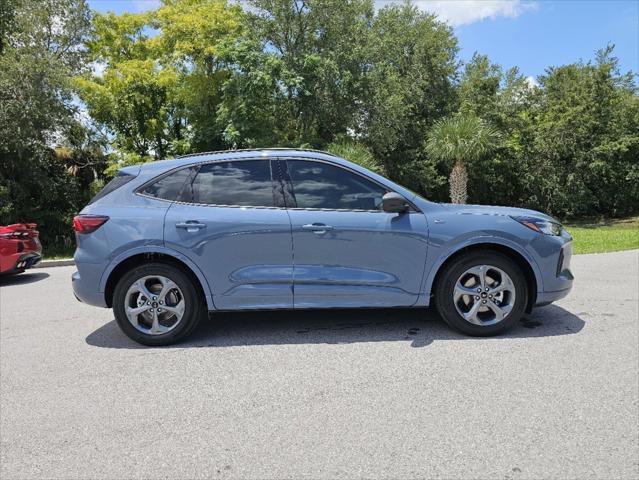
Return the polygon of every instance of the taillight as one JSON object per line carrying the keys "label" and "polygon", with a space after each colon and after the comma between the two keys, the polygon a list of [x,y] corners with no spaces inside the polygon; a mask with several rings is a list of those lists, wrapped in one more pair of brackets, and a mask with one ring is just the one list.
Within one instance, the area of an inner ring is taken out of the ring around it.
{"label": "taillight", "polygon": [[95,231],[96,230],[109,220],[109,216],[91,215],[78,215],[74,217],[73,224],[74,229],[77,233],[82,234],[87,234]]}

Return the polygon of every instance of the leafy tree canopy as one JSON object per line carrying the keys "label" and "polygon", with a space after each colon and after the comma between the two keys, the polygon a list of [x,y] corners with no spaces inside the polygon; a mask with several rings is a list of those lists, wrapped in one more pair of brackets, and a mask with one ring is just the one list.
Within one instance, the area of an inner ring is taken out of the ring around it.
{"label": "leafy tree canopy", "polygon": [[457,40],[450,26],[408,2],[391,2],[376,10],[372,0],[162,0],[156,9],[136,14],[102,14],[88,10],[85,0],[4,0],[0,5],[0,223],[33,219],[41,224],[44,239],[71,238],[70,215],[78,211],[96,189],[122,165],[208,150],[278,146],[309,147],[328,150],[386,175],[434,201],[449,201],[451,189],[459,192],[456,201],[523,206],[565,217],[636,214],[639,210],[639,100],[635,74],[620,72],[612,45],[600,50],[591,61],[548,67],[532,86],[516,68],[506,70],[478,52],[464,65],[458,58]]}

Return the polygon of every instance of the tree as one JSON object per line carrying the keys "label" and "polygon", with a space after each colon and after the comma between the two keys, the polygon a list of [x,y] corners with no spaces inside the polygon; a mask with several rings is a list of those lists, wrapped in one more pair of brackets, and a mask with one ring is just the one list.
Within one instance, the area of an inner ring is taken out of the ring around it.
{"label": "tree", "polygon": [[491,62],[487,56],[475,53],[472,58],[464,67],[458,88],[459,113],[478,116],[499,131],[503,139],[491,155],[476,159],[473,170],[469,171],[468,188],[472,193],[470,201],[474,203],[507,204],[517,200],[520,193],[524,187],[521,183],[521,171],[522,163],[518,153],[521,147],[521,142],[526,140],[526,130],[531,126],[530,108],[537,90],[531,86],[515,67],[505,71],[498,64]]}
{"label": "tree", "polygon": [[76,179],[59,159],[51,147],[66,136],[76,123],[77,108],[74,103],[69,79],[83,70],[85,62],[83,43],[90,28],[90,13],[84,0],[22,0],[11,3],[14,9],[11,19],[12,30],[0,32],[3,36],[0,57],[0,224],[22,221],[38,222],[44,244],[71,238],[70,218],[79,208],[82,196]]}
{"label": "tree", "polygon": [[473,115],[464,115],[458,114],[436,122],[431,131],[427,140],[426,149],[429,154],[441,160],[453,163],[453,168],[449,178],[451,202],[461,204],[466,203],[468,195],[467,190],[467,182],[468,178],[467,165],[489,153],[495,149],[498,144],[500,137],[497,131],[483,120]]}
{"label": "tree", "polygon": [[337,139],[326,147],[326,151],[355,163],[364,167],[381,175],[385,175],[386,173],[382,164],[372,153],[366,146],[361,143],[346,137],[342,137]]}
{"label": "tree", "polygon": [[470,61],[465,65],[458,88],[459,110],[461,112],[475,115],[487,121],[493,120],[492,116],[495,116],[500,94],[502,81],[504,77],[501,66],[491,62],[487,56],[475,53]]}
{"label": "tree", "polygon": [[455,88],[457,41],[450,27],[407,2],[400,4],[389,4],[378,11],[372,21],[367,43],[365,61],[362,67],[365,72],[365,91],[357,102],[361,105],[358,118],[352,128],[361,136],[362,140],[383,163],[388,174],[397,181],[421,192],[438,190],[441,177],[434,164],[433,159],[423,156],[424,133],[430,129],[435,121],[455,111]]}
{"label": "tree", "polygon": [[175,72],[162,70],[157,60],[158,54],[154,40],[146,33],[151,21],[151,13],[145,12],[138,14],[124,14],[119,16],[112,13],[94,15],[92,35],[87,43],[91,60],[101,67],[98,72],[89,72],[75,79],[77,89],[92,118],[109,129],[114,134],[113,147],[118,150],[134,153],[139,161],[154,158],[164,158],[169,151],[172,138],[170,124],[174,120],[170,114],[172,110],[168,103],[168,91],[176,82]]}
{"label": "tree", "polygon": [[[247,13],[248,35],[240,45],[235,57],[239,75],[234,76],[225,96],[225,113],[228,117],[229,131],[238,133],[235,139],[261,137],[250,117],[258,110],[257,105],[269,112],[272,145],[301,146],[305,144],[320,149],[354,125],[362,96],[365,67],[365,51],[370,22],[373,15],[373,6],[370,0],[339,1],[335,0],[249,0],[250,9]],[[245,100],[237,97],[236,92],[247,90],[258,95]]]}
{"label": "tree", "polygon": [[16,19],[15,17],[17,4],[17,0],[3,0],[0,4],[0,55],[2,54],[8,41],[9,35],[16,26]]}
{"label": "tree", "polygon": [[173,133],[177,142],[184,138],[188,143],[187,148],[198,152],[228,147],[217,117],[222,102],[223,88],[234,67],[229,52],[244,36],[246,28],[245,14],[240,6],[223,0],[166,0],[153,15],[152,25],[159,33],[154,39],[159,49],[159,61],[164,69],[175,72],[176,82],[168,91],[169,101],[173,108],[182,111],[183,122],[174,122]]}
{"label": "tree", "polygon": [[165,0],[158,9],[136,14],[97,14],[94,19],[94,27],[88,45],[92,60],[102,69],[75,79],[81,99],[87,104],[90,115],[114,134],[113,147],[117,151],[113,158],[129,161],[147,161],[195,151],[220,149],[226,146],[223,131],[219,126],[217,112],[220,107],[223,85],[230,75],[227,50],[238,40],[244,28],[244,15],[240,7],[221,0]]}
{"label": "tree", "polygon": [[595,61],[548,68],[545,75],[539,77],[540,85],[528,114],[534,119],[526,142],[521,142],[523,203],[528,206],[545,210],[561,216],[609,215],[614,216],[632,214],[639,204],[639,101],[633,74],[620,74],[618,60],[612,55],[613,47],[607,47],[597,53]]}

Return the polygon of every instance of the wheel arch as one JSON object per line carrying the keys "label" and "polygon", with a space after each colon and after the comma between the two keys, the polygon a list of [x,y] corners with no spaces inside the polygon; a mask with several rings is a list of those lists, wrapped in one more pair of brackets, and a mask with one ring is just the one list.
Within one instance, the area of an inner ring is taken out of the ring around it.
{"label": "wheel arch", "polygon": [[104,294],[107,307],[112,307],[113,294],[118,281],[126,272],[137,266],[152,262],[157,262],[170,264],[175,266],[183,271],[191,278],[206,302],[208,310],[214,310],[214,306],[210,287],[201,270],[186,257],[170,250],[163,248],[162,249],[130,251],[126,255],[122,255],[113,260],[103,275],[100,284],[100,289]]}
{"label": "wheel arch", "polygon": [[432,269],[431,273],[428,277],[425,291],[432,295],[439,279],[445,268],[459,258],[471,252],[480,251],[493,251],[506,256],[515,262],[523,272],[528,290],[528,301],[526,307],[526,312],[530,312],[535,304],[538,290],[542,287],[542,280],[537,266],[533,259],[529,257],[516,248],[512,246],[492,241],[482,241],[465,245],[449,253],[441,258],[436,267]]}

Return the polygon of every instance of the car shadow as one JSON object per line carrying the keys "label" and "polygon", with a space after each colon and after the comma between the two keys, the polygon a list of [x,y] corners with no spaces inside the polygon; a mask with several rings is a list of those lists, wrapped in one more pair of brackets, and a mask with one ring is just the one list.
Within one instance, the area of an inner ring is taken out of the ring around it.
{"label": "car shadow", "polygon": [[33,283],[48,278],[50,274],[43,272],[26,272],[20,274],[0,275],[0,287]]}
{"label": "car shadow", "polygon": [[[108,348],[140,349],[149,348],[188,348],[302,344],[341,344],[398,341],[405,341],[415,348],[423,347],[442,340],[491,341],[490,339],[466,336],[450,329],[433,309],[352,309],[348,310],[312,310],[217,313],[206,322],[202,322],[189,338],[178,344],[166,347],[145,347],[134,342],[123,334],[114,319],[87,336],[86,342],[93,346]],[[559,306],[552,305],[537,309],[531,314],[526,314],[519,324],[506,333],[492,339],[517,338],[532,338],[574,334],[583,329],[585,323],[581,318]]]}

